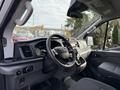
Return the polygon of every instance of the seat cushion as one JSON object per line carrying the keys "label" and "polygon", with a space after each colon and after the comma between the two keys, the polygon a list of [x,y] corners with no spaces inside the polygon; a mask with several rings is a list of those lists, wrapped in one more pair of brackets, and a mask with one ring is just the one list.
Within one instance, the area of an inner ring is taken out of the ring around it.
{"label": "seat cushion", "polygon": [[99,72],[104,75],[107,76],[117,78],[117,79],[120,78],[120,65],[112,63],[106,62],[102,63],[98,68]]}
{"label": "seat cushion", "polygon": [[98,81],[88,78],[84,78],[80,80],[69,88],[69,90],[117,90],[111,86],[108,85]]}

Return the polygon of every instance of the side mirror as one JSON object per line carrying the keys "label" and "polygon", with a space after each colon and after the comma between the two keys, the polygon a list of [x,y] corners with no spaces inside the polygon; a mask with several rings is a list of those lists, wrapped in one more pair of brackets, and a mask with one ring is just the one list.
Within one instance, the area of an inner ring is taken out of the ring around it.
{"label": "side mirror", "polygon": [[93,38],[92,36],[88,36],[86,39],[88,46],[93,46],[94,45]]}

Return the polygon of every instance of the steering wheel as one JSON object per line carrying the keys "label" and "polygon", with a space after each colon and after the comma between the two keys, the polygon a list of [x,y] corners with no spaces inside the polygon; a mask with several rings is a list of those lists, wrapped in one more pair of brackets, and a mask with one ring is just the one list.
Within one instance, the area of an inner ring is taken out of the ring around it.
{"label": "steering wheel", "polygon": [[[46,48],[47,52],[52,60],[58,65],[65,67],[70,67],[74,66],[75,62],[75,58],[76,60],[74,50],[68,40],[63,36],[56,34],[54,34],[52,35],[47,39],[46,44]],[[57,38],[63,40],[61,41],[65,43],[64,44],[60,46],[57,46],[52,49],[51,46],[52,43],[50,42],[54,39],[52,38]]]}

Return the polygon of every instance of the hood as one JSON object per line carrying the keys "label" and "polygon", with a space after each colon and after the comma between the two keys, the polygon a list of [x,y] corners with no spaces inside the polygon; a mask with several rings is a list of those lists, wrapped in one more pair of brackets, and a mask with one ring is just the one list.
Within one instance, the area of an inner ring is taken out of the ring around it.
{"label": "hood", "polygon": [[120,5],[120,0],[71,0],[71,4],[69,10],[68,9],[68,14],[67,15],[71,17],[76,17],[74,18],[80,17],[76,15],[78,15],[78,12],[82,12],[88,9],[92,10],[99,14],[100,14],[101,17],[107,19],[111,19],[120,17],[120,7],[119,3]]}

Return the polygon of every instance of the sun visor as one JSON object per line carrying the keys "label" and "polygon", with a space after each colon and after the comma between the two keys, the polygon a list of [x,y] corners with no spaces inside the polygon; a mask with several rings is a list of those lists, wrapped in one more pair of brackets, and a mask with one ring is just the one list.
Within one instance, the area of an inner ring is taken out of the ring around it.
{"label": "sun visor", "polygon": [[103,17],[114,17],[118,15],[120,16],[120,12],[119,14],[117,9],[119,8],[120,11],[120,5],[118,5],[114,2],[112,1],[114,0],[71,0],[71,4],[69,10],[68,9],[68,14],[67,15],[71,17],[79,17],[78,14],[79,16],[78,11],[79,13],[85,11],[87,9],[89,9],[99,14]]}
{"label": "sun visor", "polygon": [[115,18],[120,17],[120,11],[119,13],[120,9],[120,4],[119,6],[120,0],[115,0],[117,1],[111,0],[71,0],[71,4],[67,14],[69,17],[79,18],[83,15],[81,14],[80,13],[86,10],[91,10],[99,14],[102,18],[107,19],[111,19]]}
{"label": "sun visor", "polygon": [[90,9],[98,13],[102,16],[108,16],[106,17],[113,15],[113,14],[115,10],[114,11],[114,6],[112,2],[111,1],[113,0],[78,0],[78,1],[83,3],[87,5],[89,8]]}

